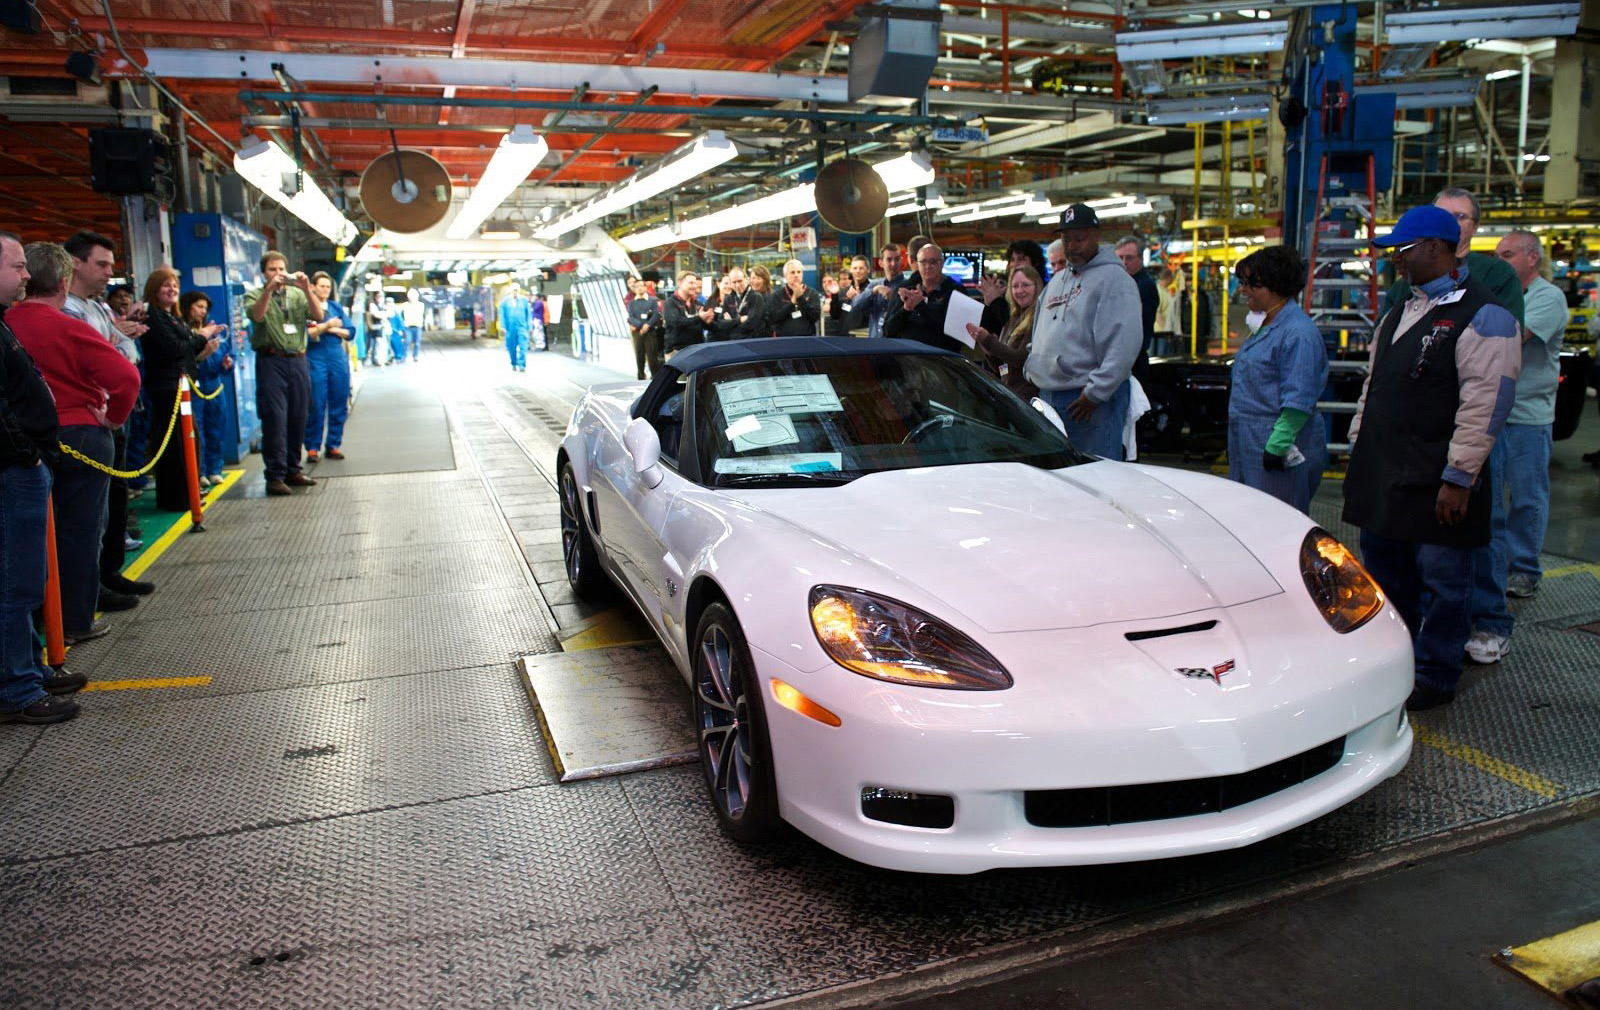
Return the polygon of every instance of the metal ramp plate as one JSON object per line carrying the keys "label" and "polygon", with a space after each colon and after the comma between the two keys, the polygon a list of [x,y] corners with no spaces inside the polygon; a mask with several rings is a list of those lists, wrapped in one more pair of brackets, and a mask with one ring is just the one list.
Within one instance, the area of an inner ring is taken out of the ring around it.
{"label": "metal ramp plate", "polygon": [[522,656],[518,665],[547,747],[561,782],[577,781],[694,762],[697,758],[686,685],[676,668],[658,646],[627,646],[576,652]]}

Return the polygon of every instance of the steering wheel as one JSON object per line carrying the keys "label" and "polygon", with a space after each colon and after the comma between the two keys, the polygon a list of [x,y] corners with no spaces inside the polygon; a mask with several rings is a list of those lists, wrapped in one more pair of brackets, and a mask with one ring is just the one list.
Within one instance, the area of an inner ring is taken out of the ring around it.
{"label": "steering wheel", "polygon": [[921,441],[924,436],[933,431],[950,427],[960,420],[958,416],[953,414],[944,414],[926,419],[914,426],[902,440],[901,445],[914,444]]}

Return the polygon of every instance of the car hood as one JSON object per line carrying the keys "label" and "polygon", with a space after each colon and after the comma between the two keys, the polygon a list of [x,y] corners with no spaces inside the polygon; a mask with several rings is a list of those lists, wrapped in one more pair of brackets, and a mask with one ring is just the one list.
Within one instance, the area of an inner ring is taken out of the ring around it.
{"label": "car hood", "polygon": [[736,496],[755,507],[863,559],[935,597],[986,630],[995,633],[1082,627],[1096,624],[1176,616],[1250,601],[1282,592],[1278,582],[1240,541],[1195,502],[1139,468],[1119,463],[1099,462],[1051,471],[1011,462],[902,470],[873,474],[839,487],[738,492]]}

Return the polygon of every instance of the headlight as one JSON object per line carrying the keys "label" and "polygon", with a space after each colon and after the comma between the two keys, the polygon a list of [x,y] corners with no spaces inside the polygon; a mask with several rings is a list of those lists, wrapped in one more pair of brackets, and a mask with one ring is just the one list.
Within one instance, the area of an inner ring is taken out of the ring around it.
{"label": "headlight", "polygon": [[826,653],[843,667],[865,676],[894,683],[958,690],[1003,690],[1013,685],[1011,677],[998,662],[968,636],[936,618],[897,601],[856,590],[832,586],[816,586],[810,592],[810,616],[816,634]]}
{"label": "headlight", "polygon": [[1384,599],[1380,587],[1344,545],[1323,529],[1313,527],[1303,539],[1300,554],[1300,568],[1306,587],[1323,617],[1336,632],[1347,633],[1356,629],[1376,615],[1382,607]]}

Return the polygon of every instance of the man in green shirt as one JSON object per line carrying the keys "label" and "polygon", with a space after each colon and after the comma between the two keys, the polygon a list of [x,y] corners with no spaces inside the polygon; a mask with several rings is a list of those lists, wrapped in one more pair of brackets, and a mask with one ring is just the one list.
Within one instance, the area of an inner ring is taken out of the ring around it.
{"label": "man in green shirt", "polygon": [[[1510,312],[1520,326],[1524,325],[1524,309],[1523,286],[1514,270],[1498,257],[1469,251],[1471,240],[1479,225],[1481,207],[1474,194],[1464,189],[1450,187],[1440,191],[1433,202],[1435,206],[1445,210],[1455,217],[1462,231],[1455,256],[1467,266],[1469,275],[1489,290],[1499,304]],[[1404,304],[1411,294],[1411,286],[1405,279],[1397,279],[1396,283],[1388,289],[1379,316],[1380,321],[1392,308]]]}
{"label": "man in green shirt", "polygon": [[266,252],[259,263],[266,282],[263,287],[246,294],[244,304],[250,324],[250,342],[256,353],[257,404],[262,426],[261,444],[268,495],[288,496],[294,486],[313,486],[316,482],[300,472],[301,447],[310,404],[310,380],[306,354],[308,325],[324,320],[324,307],[304,273],[288,274],[286,258],[275,250]]}

